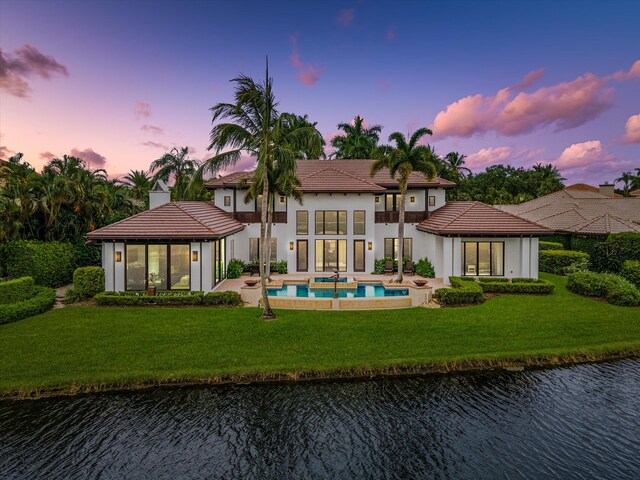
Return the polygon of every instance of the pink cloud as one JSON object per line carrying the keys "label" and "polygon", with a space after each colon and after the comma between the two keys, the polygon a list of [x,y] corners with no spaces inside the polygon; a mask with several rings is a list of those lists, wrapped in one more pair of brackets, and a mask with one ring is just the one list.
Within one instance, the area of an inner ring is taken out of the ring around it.
{"label": "pink cloud", "polygon": [[71,156],[77,157],[85,161],[90,169],[95,169],[104,168],[106,162],[106,158],[93,150],[92,148],[87,148],[83,150],[80,150],[76,148],[73,148],[70,153]]}
{"label": "pink cloud", "polygon": [[163,128],[156,126],[148,124],[146,124],[141,127],[141,130],[146,131],[144,132],[150,133],[154,135],[163,135],[164,131]]}
{"label": "pink cloud", "polygon": [[600,140],[586,141],[588,142],[577,143],[565,148],[557,160],[551,163],[560,170],[570,170],[578,168],[587,167],[596,164],[606,162],[611,162],[615,160],[614,156],[606,152]]}
{"label": "pink cloud", "polygon": [[135,104],[134,115],[138,118],[146,118],[150,117],[151,113],[151,107],[149,103],[143,101],[137,100]]}
{"label": "pink cloud", "polygon": [[343,27],[347,27],[354,20],[355,16],[355,9],[351,8],[352,9],[341,9],[337,18],[338,23],[340,23]]}
{"label": "pink cloud", "polygon": [[487,148],[483,148],[478,151],[467,156],[465,160],[466,166],[471,169],[480,170],[493,165],[504,163],[513,156],[513,148],[504,146],[503,147]]}
{"label": "pink cloud", "polygon": [[68,69],[63,65],[59,63],[51,56],[44,55],[36,47],[26,44],[15,50],[13,55],[3,53],[2,49],[0,49],[0,90],[3,90],[14,96],[22,98],[27,98],[31,92],[31,88],[25,78],[35,75],[48,80],[55,74],[59,74],[65,76],[69,76]]}
{"label": "pink cloud", "polygon": [[395,26],[391,26],[387,32],[385,36],[386,40],[391,41],[392,41],[395,39],[396,35],[396,28]]}
{"label": "pink cloud", "polygon": [[219,175],[223,176],[235,172],[241,172],[250,171],[254,169],[256,165],[256,158],[251,156],[242,155],[238,162],[234,166],[227,169],[219,171]]}
{"label": "pink cloud", "polygon": [[7,158],[7,159],[15,154],[16,152],[12,150],[5,146],[0,146],[0,158]]}
{"label": "pink cloud", "polygon": [[531,72],[526,75],[522,81],[510,87],[510,91],[518,91],[523,90],[529,87],[534,84],[537,80],[543,76],[545,69],[541,68]]}
{"label": "pink cloud", "polygon": [[292,48],[292,52],[290,56],[290,62],[298,72],[298,76],[301,82],[307,85],[312,85],[317,82],[324,71],[322,67],[306,64],[301,61],[298,49],[298,36],[295,34],[290,37],[290,41]]}
{"label": "pink cloud", "polygon": [[48,162],[57,157],[56,156],[56,155],[49,151],[46,151],[39,154],[39,158]]}
{"label": "pink cloud", "polygon": [[636,114],[629,117],[626,122],[625,127],[626,134],[623,138],[623,143],[640,143],[640,114]]}
{"label": "pink cloud", "polygon": [[621,70],[621,71],[616,72],[611,76],[615,79],[619,81],[625,81],[640,78],[640,60],[635,61],[627,72]]}
{"label": "pink cloud", "polygon": [[165,150],[169,150],[169,147],[159,142],[148,141],[141,144],[144,146],[155,148],[159,148]]}
{"label": "pink cloud", "polygon": [[607,86],[607,81],[589,73],[572,81],[540,88],[531,93],[520,92],[516,94],[516,90],[530,85],[542,74],[539,69],[527,75],[523,81],[511,87],[504,88],[491,97],[480,94],[465,97],[447,106],[445,110],[438,113],[432,125],[434,136],[441,138],[453,136],[468,137],[493,131],[500,134],[511,136],[527,133],[542,127],[554,125],[559,130],[574,128],[594,119],[613,105],[613,89]]}
{"label": "pink cloud", "polygon": [[406,128],[408,132],[413,133],[419,125],[420,124],[420,120],[418,119],[412,119],[406,124]]}

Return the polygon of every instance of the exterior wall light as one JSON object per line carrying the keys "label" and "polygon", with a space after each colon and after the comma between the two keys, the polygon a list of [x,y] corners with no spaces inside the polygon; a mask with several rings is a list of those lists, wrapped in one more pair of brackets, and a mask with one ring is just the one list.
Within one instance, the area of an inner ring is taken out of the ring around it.
{"label": "exterior wall light", "polygon": [[285,196],[280,196],[280,203],[285,203]]}
{"label": "exterior wall light", "polygon": [[375,203],[380,203],[380,198],[381,197],[377,196],[375,198]]}
{"label": "exterior wall light", "polygon": [[120,251],[116,251],[115,254],[115,262],[120,263],[122,260],[122,252]]}
{"label": "exterior wall light", "polygon": [[369,241],[368,244],[368,250],[372,250],[373,248],[373,242]]}
{"label": "exterior wall light", "polygon": [[194,250],[193,252],[192,250],[192,260],[193,262],[197,262],[198,260],[198,251]]}
{"label": "exterior wall light", "polygon": [[411,196],[410,199],[410,203],[415,203],[415,196]]}
{"label": "exterior wall light", "polygon": [[289,242],[289,248],[290,250],[294,250],[294,242],[290,241],[292,242]]}

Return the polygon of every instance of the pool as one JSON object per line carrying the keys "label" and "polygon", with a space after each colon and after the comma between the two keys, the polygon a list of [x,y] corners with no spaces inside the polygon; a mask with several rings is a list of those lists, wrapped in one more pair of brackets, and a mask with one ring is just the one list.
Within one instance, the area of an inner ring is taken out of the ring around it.
{"label": "pool", "polygon": [[[330,277],[316,277],[312,280],[317,283],[333,283],[334,279]],[[338,283],[343,282],[347,282],[347,277],[341,277],[338,279]]]}
{"label": "pool", "polygon": [[[408,288],[386,288],[381,284],[367,284],[359,283],[357,288],[337,288],[338,298],[384,297],[408,296]],[[334,293],[333,288],[311,288],[307,285],[295,284],[297,285],[285,285],[279,289],[269,288],[267,290],[269,296],[282,297],[312,298],[333,298]]]}

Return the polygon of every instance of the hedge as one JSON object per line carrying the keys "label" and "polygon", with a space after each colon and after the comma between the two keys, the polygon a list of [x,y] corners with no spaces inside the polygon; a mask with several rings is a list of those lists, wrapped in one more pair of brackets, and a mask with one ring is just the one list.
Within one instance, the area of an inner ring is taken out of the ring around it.
{"label": "hedge", "polygon": [[226,273],[226,277],[230,279],[238,278],[241,276],[245,266],[245,262],[239,259],[232,259],[228,262]]}
{"label": "hedge", "polygon": [[10,277],[17,278],[27,276],[32,276],[37,284],[55,288],[70,283],[73,277],[74,265],[74,248],[70,243],[58,242],[50,242],[17,240],[10,242],[6,247],[7,273]]}
{"label": "hedge", "polygon": [[586,272],[578,272],[569,276],[567,282],[567,289],[574,293],[587,296],[606,298],[611,303],[615,305],[626,306],[635,306],[640,305],[640,292],[631,282],[620,276],[608,273]]}
{"label": "hedge", "polygon": [[33,290],[33,296],[29,299],[13,303],[0,305],[0,324],[12,322],[43,313],[51,308],[55,302],[55,290],[47,287],[35,286]]}
{"label": "hedge", "polygon": [[551,294],[554,290],[554,285],[551,283],[543,280],[529,279],[512,279],[516,281],[508,282],[499,281],[497,282],[479,282],[479,284],[484,293],[499,293],[522,294]]}
{"label": "hedge", "polygon": [[88,267],[82,267],[75,269],[73,277],[73,288],[76,295],[83,297],[92,297],[99,293],[104,291],[105,281],[105,272],[102,267],[90,266]]}
{"label": "hedge", "polygon": [[562,243],[558,242],[544,241],[540,241],[539,244],[539,249],[540,251],[547,250],[564,250],[564,246]]}
{"label": "hedge", "polygon": [[593,269],[600,272],[610,272],[619,273],[626,260],[633,260],[640,261],[640,233],[626,232],[628,233],[622,233],[610,235],[605,241],[600,243],[594,247],[591,259],[591,264]]}
{"label": "hedge", "polygon": [[543,250],[539,252],[539,271],[555,274],[562,274],[564,269],[579,260],[584,259],[589,260],[589,255],[585,253],[568,250]]}
{"label": "hedge", "polygon": [[630,282],[634,284],[638,288],[640,288],[640,261],[634,260],[628,260],[624,262],[622,267],[620,271],[620,275],[625,278]]}
{"label": "hedge", "polygon": [[232,291],[224,291],[220,292],[211,292],[205,295],[203,299],[203,304],[210,306],[235,306],[240,305],[243,303],[240,296],[238,292]]}
{"label": "hedge", "polygon": [[435,297],[441,305],[453,305],[476,304],[481,303],[483,299],[483,291],[478,282],[466,280],[459,277],[450,276],[449,278],[452,288],[441,288],[437,290],[434,295]]}
{"label": "hedge", "polygon": [[288,273],[288,269],[287,262],[286,260],[282,260],[280,261],[275,261],[271,262],[271,272],[272,272],[280,274],[284,274]]}
{"label": "hedge", "polygon": [[4,282],[0,282],[0,304],[11,304],[27,300],[34,296],[35,283],[33,277],[23,277],[17,279]]}
{"label": "hedge", "polygon": [[435,278],[435,270],[433,265],[427,257],[419,260],[415,265],[415,270],[417,274],[423,277],[428,278]]}
{"label": "hedge", "polygon": [[202,304],[204,294],[202,291],[168,292],[159,292],[154,296],[149,296],[144,292],[102,292],[95,295],[96,305],[105,306],[142,306],[147,305],[170,306],[189,306]]}

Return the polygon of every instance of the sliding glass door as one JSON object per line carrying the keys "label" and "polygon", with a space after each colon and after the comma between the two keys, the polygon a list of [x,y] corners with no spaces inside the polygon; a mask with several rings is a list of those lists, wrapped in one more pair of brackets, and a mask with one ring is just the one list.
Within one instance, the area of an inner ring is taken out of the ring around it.
{"label": "sliding glass door", "polygon": [[315,247],[316,271],[321,272],[330,272],[335,269],[339,271],[347,271],[347,256],[346,254],[347,240],[315,240]]}

